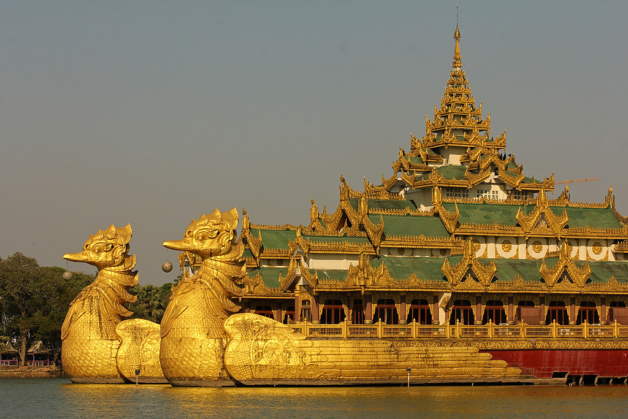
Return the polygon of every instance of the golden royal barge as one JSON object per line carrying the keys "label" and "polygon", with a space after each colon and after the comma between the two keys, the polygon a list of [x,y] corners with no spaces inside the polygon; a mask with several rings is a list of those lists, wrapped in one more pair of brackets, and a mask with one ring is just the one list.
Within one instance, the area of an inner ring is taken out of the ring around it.
{"label": "golden royal barge", "polygon": [[[332,212],[320,211],[312,199],[309,225],[253,225],[243,209],[241,235],[235,233],[240,219],[237,211],[204,215],[190,224],[182,240],[165,242],[163,246],[180,251],[179,263],[184,275],[174,292],[160,328],[121,320],[127,314],[121,304],[134,298],[124,291],[137,281],[131,270],[136,260],[127,254],[130,231],[112,228],[89,239],[82,256],[65,255],[70,259],[96,264],[105,274],[100,285],[105,291],[74,303],[64,329],[64,365],[69,366],[93,333],[84,329],[101,317],[98,295],[119,301],[108,308],[108,342],[98,347],[108,354],[108,379],[119,382],[133,378],[131,371],[137,370],[155,380],[164,377],[173,385],[326,385],[411,383],[498,382],[510,383],[625,382],[628,370],[628,220],[617,211],[612,187],[602,203],[571,202],[568,187],[553,200],[547,194],[554,191],[554,176],[542,180],[526,176],[512,154],[506,154],[506,132],[492,138],[490,113],[485,119],[471,92],[460,56],[460,32],[456,26],[454,58],[445,93],[431,120],[426,116],[425,135],[411,138],[410,151],[400,150],[391,175],[376,186],[365,180],[363,191],[353,190],[341,175],[339,206]],[[115,262],[90,261],[89,248],[98,237],[122,245]],[[82,341],[73,341],[72,324],[80,324],[78,305],[95,316],[84,327]],[[99,369],[80,365],[73,374],[76,382],[96,380]],[[148,351],[140,348],[143,339],[152,341]]]}

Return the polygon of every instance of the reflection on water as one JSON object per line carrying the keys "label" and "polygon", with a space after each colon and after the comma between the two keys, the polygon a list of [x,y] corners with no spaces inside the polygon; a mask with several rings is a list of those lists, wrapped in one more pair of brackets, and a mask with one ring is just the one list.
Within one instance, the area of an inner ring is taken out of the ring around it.
{"label": "reflection on water", "polygon": [[446,418],[484,418],[501,417],[535,419],[565,417],[578,417],[615,418],[626,417],[628,410],[628,386],[587,387],[413,387],[409,389],[402,387],[278,388],[175,388],[163,385],[142,386],[124,385],[71,385],[67,379],[0,379],[0,394],[2,398],[0,417],[61,418],[105,418],[130,417],[169,418],[193,417],[224,418],[356,418],[365,419],[433,417]]}

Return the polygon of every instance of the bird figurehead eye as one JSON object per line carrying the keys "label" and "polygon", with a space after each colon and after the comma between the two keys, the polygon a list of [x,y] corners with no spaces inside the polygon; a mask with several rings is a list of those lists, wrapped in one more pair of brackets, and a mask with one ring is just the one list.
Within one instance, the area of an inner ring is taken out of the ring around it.
{"label": "bird figurehead eye", "polygon": [[203,242],[209,239],[212,239],[216,238],[218,234],[218,230],[214,229],[202,229],[196,233],[195,238],[198,242]]}

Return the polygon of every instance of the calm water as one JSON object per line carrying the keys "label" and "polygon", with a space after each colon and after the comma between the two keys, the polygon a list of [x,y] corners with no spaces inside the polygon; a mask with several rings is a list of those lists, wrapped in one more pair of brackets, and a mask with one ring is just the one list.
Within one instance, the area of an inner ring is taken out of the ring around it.
{"label": "calm water", "polygon": [[365,419],[434,417],[443,418],[496,418],[500,417],[533,419],[550,418],[628,418],[628,386],[581,387],[429,387],[307,388],[235,388],[223,389],[201,388],[173,388],[168,386],[86,385],[73,385],[66,379],[8,379],[0,379],[0,418],[104,418],[133,417],[166,418],[200,417],[215,418],[356,418]]}

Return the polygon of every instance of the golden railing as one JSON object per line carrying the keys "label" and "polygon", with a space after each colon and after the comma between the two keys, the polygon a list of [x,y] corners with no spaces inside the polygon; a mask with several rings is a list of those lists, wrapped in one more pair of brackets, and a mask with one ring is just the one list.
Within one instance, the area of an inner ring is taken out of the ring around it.
{"label": "golden railing", "polygon": [[628,338],[628,326],[623,326],[616,322],[610,325],[596,325],[585,323],[578,325],[560,325],[555,322],[549,325],[530,325],[523,323],[515,325],[498,325],[491,322],[485,325],[463,325],[459,323],[455,325],[424,325],[414,322],[403,325],[391,325],[380,322],[376,323],[360,325],[343,322],[339,324],[329,325],[314,324],[309,322],[304,322],[288,325],[295,330],[309,337],[338,338],[452,338],[463,339],[468,338],[479,339],[552,338],[556,339],[567,338]]}

